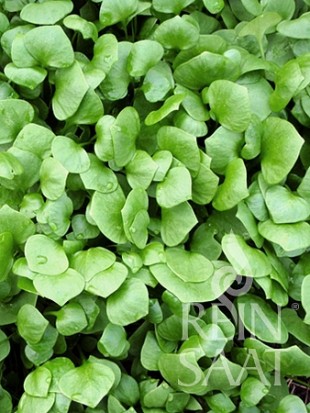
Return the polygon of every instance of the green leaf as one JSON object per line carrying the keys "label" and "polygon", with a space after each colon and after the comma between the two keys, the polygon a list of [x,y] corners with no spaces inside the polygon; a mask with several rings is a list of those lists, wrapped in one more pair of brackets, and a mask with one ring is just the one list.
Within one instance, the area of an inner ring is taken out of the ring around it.
{"label": "green leaf", "polygon": [[132,189],[138,188],[142,188],[146,190],[150,185],[158,169],[158,165],[146,151],[137,150],[133,158],[126,166],[126,177],[128,182]]}
{"label": "green leaf", "polygon": [[132,47],[132,43],[127,42],[119,42],[118,47],[118,54],[116,62],[112,65],[111,69],[106,77],[100,86],[100,90],[101,90],[105,98],[111,100],[116,100],[124,98],[128,92],[128,88],[131,78],[127,70],[127,63],[128,57]]}
{"label": "green leaf", "polygon": [[[289,333],[295,337],[300,341],[309,347],[310,341],[310,327],[300,318],[295,310],[288,308],[282,309],[281,316],[283,321]],[[305,279],[309,276],[306,276],[303,282],[306,288],[306,284]],[[307,306],[305,302],[304,307],[307,311]]]}
{"label": "green leaf", "polygon": [[241,30],[239,32],[239,36],[246,36],[251,35],[256,37],[260,50],[261,56],[264,57],[264,52],[263,39],[266,32],[269,33],[276,31],[276,25],[281,21],[281,17],[278,13],[274,12],[269,12],[267,11],[255,18],[249,22],[242,26]]}
{"label": "green leaf", "polygon": [[[174,157],[184,164],[187,168],[193,175],[197,174],[199,168],[200,158],[199,149],[195,137],[178,128],[170,126],[164,126],[159,129],[157,135],[158,145],[161,150],[166,150],[171,152]],[[177,140],[178,145],[174,144]]]}
{"label": "green leaf", "polygon": [[174,81],[172,73],[170,66],[165,62],[161,61],[149,69],[145,76],[142,87],[145,97],[149,102],[156,102],[164,99],[167,94],[174,86]]}
{"label": "green leaf", "polygon": [[285,108],[291,99],[297,92],[300,86],[304,80],[304,76],[298,63],[296,60],[290,60],[276,73],[275,84],[276,84],[275,91],[271,94],[270,99],[270,106],[273,111],[280,111]]}
{"label": "green leaf", "polygon": [[233,81],[239,77],[241,70],[240,66],[241,64],[241,54],[236,50],[231,49],[222,55],[208,51],[204,51],[200,54],[181,64],[177,67],[174,73],[175,81],[188,88],[191,89],[197,90],[210,85],[214,80],[225,79]]}
{"label": "green leaf", "polygon": [[240,318],[245,328],[261,340],[270,343],[277,343],[284,344],[288,339],[288,333],[284,323],[281,321],[281,314],[276,314],[266,301],[259,297],[251,294],[246,294],[237,298],[237,307]]}
{"label": "green leaf", "polygon": [[25,254],[29,268],[33,271],[43,274],[48,275],[55,275],[60,274],[67,270],[69,265],[67,257],[61,245],[55,241],[45,235],[41,234],[37,234],[29,237],[27,240],[25,247]]}
{"label": "green leaf", "polygon": [[133,157],[135,153],[136,147],[135,143],[137,138],[140,131],[140,124],[139,115],[135,108],[127,106],[119,113],[115,121],[111,127],[111,133],[113,145],[114,153],[114,158],[116,165],[120,167],[126,165]]}
{"label": "green leaf", "polygon": [[18,412],[27,413],[31,413],[38,410],[42,413],[48,413],[53,405],[55,400],[55,394],[51,393],[50,393],[45,397],[37,397],[31,396],[26,393],[24,393],[20,399],[19,401],[18,408]]}
{"label": "green leaf", "polygon": [[310,245],[310,227],[308,223],[304,222],[295,223],[291,224],[275,224],[270,220],[266,221],[258,224],[258,229],[260,234],[267,240],[279,245],[284,251],[289,252],[294,252],[292,251],[308,248]]}
{"label": "green leaf", "polygon": [[255,377],[249,377],[242,383],[241,387],[241,391],[240,393],[241,399],[246,405],[247,406],[256,406],[261,400],[261,399],[267,395],[269,391],[268,387],[257,378]]}
{"label": "green leaf", "polygon": [[71,299],[79,295],[83,291],[85,283],[83,276],[73,269],[69,268],[64,272],[54,277],[50,277],[49,275],[38,274],[34,280],[34,285],[36,289],[40,295],[49,299],[62,306]]}
{"label": "green leaf", "polygon": [[142,281],[136,278],[132,278],[125,281],[117,291],[107,298],[107,314],[110,321],[114,324],[124,326],[131,324],[146,316],[148,313],[148,290]]}
{"label": "green leaf", "polygon": [[152,331],[148,331],[145,338],[141,351],[141,363],[143,367],[150,371],[158,371],[158,364],[159,358],[162,353],[162,352],[161,348],[160,348],[155,335]]}
{"label": "green leaf", "polygon": [[187,353],[175,354],[162,354],[159,359],[159,369],[161,374],[168,383],[175,388],[186,393],[199,394],[203,387],[203,373],[196,360],[194,352],[185,352]]}
{"label": "green leaf", "polygon": [[[27,102],[23,100],[15,99],[9,99],[5,100],[0,100],[0,115],[1,131],[0,144],[10,143],[14,140],[23,127],[32,121],[34,117],[34,110],[32,106]],[[11,120],[14,119],[14,122]]]}
{"label": "green leaf", "polygon": [[204,5],[208,11],[212,14],[216,14],[221,12],[225,5],[225,4],[223,0],[203,0]]}
{"label": "green leaf", "polygon": [[266,255],[260,250],[251,247],[245,242],[244,238],[239,235],[231,234],[225,234],[222,240],[222,247],[225,254],[228,260],[232,265],[237,273],[241,275],[257,278],[266,276],[270,274],[272,270],[271,265]]}
{"label": "green leaf", "polygon": [[53,157],[61,163],[69,172],[74,173],[80,173],[84,172],[88,170],[90,166],[90,162],[87,154],[85,150],[73,140],[64,136],[57,136],[52,143],[52,153]]}
{"label": "green leaf", "polygon": [[98,362],[86,360],[81,366],[67,372],[60,380],[59,385],[62,392],[63,393],[72,400],[90,407],[95,408],[101,400],[110,390],[115,380],[114,372],[108,367]]}
{"label": "green leaf", "polygon": [[159,283],[178,298],[183,303],[212,301],[220,296],[224,292],[226,291],[236,278],[236,274],[232,267],[228,266],[226,262],[225,263],[221,262],[214,272],[213,275],[203,282],[186,282],[184,281],[172,271],[169,268],[166,264],[155,264],[150,267],[152,273]]}
{"label": "green leaf", "polygon": [[[20,309],[17,315],[17,321],[16,321],[19,334],[28,342],[26,343],[35,344],[40,342],[46,330],[49,323],[43,316],[40,311],[30,304],[24,304]],[[36,396],[36,393],[31,395]],[[43,397],[44,397],[48,394],[44,394]]]}
{"label": "green leaf", "polygon": [[102,193],[107,193],[114,192],[118,187],[118,183],[117,178],[113,171],[104,165],[97,157],[92,154],[86,156],[90,162],[87,171],[82,172],[80,176],[84,185],[86,189],[96,190]]}
{"label": "green leaf", "polygon": [[160,61],[164,54],[164,50],[160,43],[154,40],[141,40],[134,43],[129,54],[128,59],[127,65],[128,73],[133,77],[138,77],[146,75],[149,69],[156,65]]}
{"label": "green leaf", "polygon": [[149,126],[153,125],[159,122],[165,118],[172,112],[178,110],[180,105],[183,100],[185,96],[185,95],[181,94],[177,94],[177,95],[170,96],[170,97],[166,99],[164,103],[158,110],[152,111],[148,114],[145,120],[145,125]]}
{"label": "green leaf", "polygon": [[70,263],[72,267],[81,274],[82,274],[86,281],[91,280],[96,274],[109,268],[115,263],[116,258],[114,254],[110,251],[102,247],[94,247],[83,251],[79,251],[73,255]]}
{"label": "green leaf", "polygon": [[40,174],[41,190],[45,197],[51,200],[55,200],[62,196],[65,191],[65,187],[68,174],[68,172],[59,161],[51,157],[47,157],[49,158],[44,159],[41,165]]}
{"label": "green leaf", "polygon": [[170,269],[179,277],[185,282],[197,283],[206,281],[213,273],[214,269],[212,263],[206,258],[202,255],[194,252],[184,250],[180,248],[166,248],[166,254],[167,264]]}
{"label": "green leaf", "polygon": [[165,0],[153,0],[153,8],[159,12],[166,13],[171,13],[178,14],[185,8],[189,5],[195,1],[193,0],[170,0],[168,4]]}
{"label": "green leaf", "polygon": [[307,220],[310,213],[310,207],[307,201],[299,196],[290,191],[286,188],[278,185],[276,185],[267,189],[265,196],[265,201],[273,222],[277,224],[290,223],[294,223],[302,221]]}
{"label": "green leaf", "polygon": [[67,119],[67,123],[71,125],[71,124],[75,125],[79,124],[84,125],[91,125],[97,122],[103,115],[104,111],[102,102],[99,96],[93,89],[89,88],[83,98],[77,110],[74,115]]}
{"label": "green leaf", "polygon": [[211,167],[214,172],[223,175],[228,165],[233,160],[238,158],[244,141],[243,135],[240,133],[234,132],[224,128],[225,127],[219,127],[212,135],[205,140],[206,152],[211,158]]}
{"label": "green leaf", "polygon": [[120,357],[125,350],[127,345],[126,334],[125,329],[121,326],[115,325],[111,323],[108,323],[104,330],[102,335],[99,340],[97,346],[99,351],[106,357]]}
{"label": "green leaf", "polygon": [[100,12],[99,17],[102,28],[113,25],[119,22],[123,22],[125,23],[127,19],[134,15],[138,7],[138,0],[130,0],[125,3],[121,0],[104,0],[101,4]]}
{"label": "green leaf", "polygon": [[47,74],[46,70],[40,67],[22,68],[17,67],[12,63],[10,63],[5,66],[4,71],[5,75],[13,82],[19,85],[24,86],[32,90],[39,86],[44,80]]}
{"label": "green leaf", "polygon": [[[108,193],[102,193],[98,191],[95,191],[92,197],[89,211],[90,215],[102,233],[109,239],[114,242],[121,243],[125,243],[127,239],[124,232],[121,211],[125,204],[125,197],[121,188],[118,186],[114,192]],[[113,209],[111,209],[111,205],[113,205]]]}
{"label": "green leaf", "polygon": [[[0,360],[1,362],[9,355],[10,351],[10,343],[9,339],[6,335],[1,329],[0,332]],[[1,389],[0,391],[0,402],[1,400]],[[1,402],[0,405],[1,407]]]}
{"label": "green leaf", "polygon": [[96,27],[95,24],[86,20],[80,16],[75,14],[70,14],[70,15],[64,18],[63,23],[66,27],[72,30],[77,31],[82,34],[83,39],[91,39],[95,42],[97,40],[98,36],[98,32]]}
{"label": "green leaf", "polygon": [[58,0],[54,1],[46,1],[43,3],[30,3],[25,6],[21,11],[20,16],[24,21],[35,24],[40,25],[53,25],[63,18],[72,11],[73,7],[73,2],[66,0],[64,1]]}
{"label": "green leaf", "polygon": [[301,288],[301,301],[305,311],[306,311],[305,322],[306,324],[310,324],[310,307],[308,299],[308,295],[310,288],[310,278],[308,274],[306,277],[304,277]]}
{"label": "green leaf", "polygon": [[60,392],[59,383],[60,380],[63,375],[74,368],[75,367],[73,363],[70,359],[63,357],[58,357],[51,360],[50,360],[44,364],[44,368],[48,369],[52,375],[52,379],[49,390],[51,392]]}
{"label": "green leaf", "polygon": [[22,175],[24,171],[22,164],[18,161],[14,155],[8,152],[1,152],[0,155],[0,177],[3,178],[10,180],[14,179],[17,175]]}
{"label": "green leaf", "polygon": [[31,396],[38,397],[47,397],[51,383],[52,379],[52,375],[49,369],[42,366],[36,369],[27,376],[24,382],[24,388],[27,394]]}
{"label": "green leaf", "polygon": [[56,25],[54,26],[47,26],[37,27],[27,32],[24,37],[24,44],[27,50],[34,59],[40,63],[43,67],[64,68],[68,67],[74,63],[74,55],[71,43],[63,30],[60,26]]}
{"label": "green leaf", "polygon": [[155,39],[160,43],[167,49],[188,49],[196,45],[199,38],[199,32],[197,27],[189,20],[179,16],[176,16],[172,18],[165,21],[159,25],[154,34]]}
{"label": "green leaf", "polygon": [[224,182],[218,188],[213,200],[212,204],[216,210],[222,211],[230,209],[237,205],[239,202],[248,197],[249,193],[247,187],[247,172],[246,168],[242,159],[238,158],[230,162],[226,169]]}
{"label": "green leaf", "polygon": [[172,208],[162,208],[161,221],[161,228],[160,230],[162,239],[167,246],[172,247],[177,245],[184,241],[191,229],[196,225],[198,221],[196,216],[192,208],[187,201]]}
{"label": "green leaf", "polygon": [[294,395],[288,395],[281,400],[278,407],[276,411],[276,413],[295,413],[293,412],[307,413],[307,408],[303,402],[298,396]]}
{"label": "green leaf", "polygon": [[70,336],[78,333],[82,331],[88,324],[86,316],[82,306],[78,303],[74,302],[70,302],[65,305],[59,310],[51,313],[56,316],[56,327],[59,333],[65,336]]}
{"label": "green leaf", "polygon": [[268,348],[263,354],[263,359],[270,367],[274,368],[276,362],[279,362],[279,367],[281,371],[283,376],[309,376],[309,363],[310,359],[309,355],[304,352],[296,345],[290,347],[279,349]]}
{"label": "green leaf", "polygon": [[4,232],[0,233],[0,265],[1,271],[0,278],[0,282],[4,281],[6,279],[9,272],[10,271],[14,261],[13,260],[13,254],[14,250],[13,249],[14,241],[13,236],[11,232]]}
{"label": "green leaf", "polygon": [[82,70],[78,62],[75,62],[69,67],[58,69],[55,74],[55,84],[56,90],[52,100],[52,106],[55,117],[59,120],[66,120],[76,113],[84,97],[88,90],[88,85],[86,81]]}
{"label": "green leaf", "polygon": [[292,20],[286,20],[279,23],[277,27],[278,32],[285,36],[296,39],[310,39],[310,31],[309,27],[310,17],[310,13],[304,13],[297,18]]}
{"label": "green leaf", "polygon": [[3,412],[4,413],[11,413],[13,408],[13,406],[11,396],[8,392],[1,387],[0,390],[0,406]]}
{"label": "green leaf", "polygon": [[100,297],[106,298],[118,290],[126,279],[128,274],[127,266],[126,268],[122,263],[116,262],[108,268],[103,270],[98,271],[91,279],[86,282],[85,290],[97,296],[102,296]]}
{"label": "green leaf", "polygon": [[186,201],[191,199],[191,185],[192,187],[191,177],[189,172],[186,168],[182,167],[176,167],[169,170],[164,180],[157,185],[156,192],[156,199],[159,205],[164,208],[171,208],[181,204]]}
{"label": "green leaf", "polygon": [[249,126],[251,114],[250,107],[249,96],[246,87],[239,85],[227,80],[216,80],[209,86],[208,95],[209,103],[211,110],[211,115],[213,114],[216,119],[221,125],[230,130],[237,132],[242,132]]}
{"label": "green leaf", "polygon": [[201,151],[201,161],[199,170],[197,175],[192,180],[192,200],[196,203],[200,205],[204,205],[210,203],[216,193],[218,186],[219,179],[217,175],[214,174],[210,167],[210,158],[205,154]]}
{"label": "green leaf", "polygon": [[[51,145],[53,140],[55,136],[53,132],[49,129],[45,127],[32,123],[30,123],[24,126],[17,136],[14,142],[14,146],[18,148],[23,150],[28,151],[36,155],[42,159],[46,158],[51,155]],[[36,141],[36,145],[32,145],[34,140]]]}
{"label": "green leaf", "polygon": [[138,248],[142,249],[145,247],[148,237],[148,233],[147,228],[150,221],[149,216],[147,211],[148,207],[148,199],[146,191],[141,188],[136,188],[131,191],[128,195],[124,206],[121,211],[123,222],[124,230],[126,235],[128,239],[135,244]]}
{"label": "green leaf", "polygon": [[236,407],[232,401],[229,396],[224,393],[216,393],[211,396],[206,397],[208,404],[208,406],[214,410],[215,412],[219,409],[224,412],[226,413],[230,413],[234,411],[235,411]]}
{"label": "green leaf", "polygon": [[28,238],[35,233],[35,227],[32,221],[21,213],[11,208],[7,205],[3,205],[0,209],[0,234],[5,232],[9,232],[11,233],[16,244],[21,244],[25,243]]}
{"label": "green leaf", "polygon": [[303,138],[299,134],[292,124],[287,121],[286,120],[274,117],[269,117],[264,123],[264,133],[262,139],[261,162],[262,171],[264,178],[268,184],[273,185],[282,181],[287,175],[293,167],[299,155],[300,150],[304,142]]}

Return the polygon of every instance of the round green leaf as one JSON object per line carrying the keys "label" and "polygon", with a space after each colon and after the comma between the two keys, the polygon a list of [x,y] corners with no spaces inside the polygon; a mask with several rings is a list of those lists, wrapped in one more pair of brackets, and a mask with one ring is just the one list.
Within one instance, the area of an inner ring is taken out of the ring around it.
{"label": "round green leaf", "polygon": [[95,274],[86,284],[85,290],[97,296],[97,295],[106,298],[119,289],[127,277],[128,273],[127,267],[122,264],[118,262],[116,262],[108,268],[100,271]]}
{"label": "round green leaf", "polygon": [[226,291],[236,278],[236,274],[232,267],[222,262],[215,270],[212,276],[203,282],[185,282],[173,272],[169,268],[166,264],[155,264],[150,267],[152,273],[159,283],[165,288],[176,296],[182,303],[213,301]]}
{"label": "round green leaf", "polygon": [[79,145],[71,139],[64,136],[57,136],[52,143],[52,151],[53,157],[61,163],[68,172],[75,173],[81,173],[87,171],[90,165],[90,162],[86,151]]}
{"label": "round green leaf", "polygon": [[65,336],[69,336],[74,335],[82,331],[87,327],[88,323],[85,312],[83,308],[79,303],[75,302],[70,302],[63,306],[60,310],[52,313],[56,316],[56,327],[59,333]]}
{"label": "round green leaf", "polygon": [[133,189],[140,187],[144,189],[147,189],[151,183],[158,168],[157,164],[147,152],[141,150],[137,150],[133,158],[126,166],[126,176],[129,184]]}
{"label": "round green leaf", "polygon": [[197,27],[189,21],[179,16],[175,16],[174,18],[164,21],[156,30],[154,34],[155,39],[160,43],[167,49],[188,49],[196,45],[199,38],[199,31]]}
{"label": "round green leaf", "polygon": [[96,274],[109,268],[115,263],[116,257],[113,252],[101,247],[97,247],[93,248],[90,248],[86,250],[75,253],[72,257],[70,263],[72,267],[77,271],[84,276],[85,280],[88,281],[96,275]]}
{"label": "round green leaf", "polygon": [[39,311],[33,305],[29,304],[24,304],[20,309],[17,315],[17,325],[19,333],[28,343],[35,344],[40,342],[48,326],[48,322]]}
{"label": "round green leaf", "polygon": [[134,77],[144,76],[150,68],[154,66],[160,61],[164,54],[164,50],[160,43],[154,40],[141,40],[134,43],[130,52],[128,59],[127,66],[129,74]]}
{"label": "round green leaf", "polygon": [[61,245],[55,241],[45,235],[41,234],[37,234],[28,238],[25,247],[25,254],[29,268],[33,271],[43,274],[48,275],[53,275],[60,274],[67,270],[69,265],[67,257]]}
{"label": "round green leaf", "polygon": [[71,66],[58,69],[55,74],[55,82],[56,90],[52,100],[52,106],[55,117],[59,120],[66,120],[76,113],[83,99],[87,92],[89,87],[87,83],[81,67],[78,62],[75,61]]}
{"label": "round green leaf", "polygon": [[216,80],[209,86],[208,94],[209,104],[213,115],[220,124],[230,130],[238,132],[243,132],[249,125],[251,117],[250,105],[248,92],[246,87],[237,84],[227,80]]}
{"label": "round green leaf", "polygon": [[50,157],[45,159],[44,159],[41,165],[40,174],[41,190],[45,197],[51,200],[55,200],[62,196],[64,192],[68,173],[67,169],[64,168],[61,163],[54,158]]}
{"label": "round green leaf", "polygon": [[247,187],[247,171],[244,163],[242,159],[238,158],[230,162],[226,169],[224,182],[218,188],[213,200],[212,204],[216,210],[222,211],[230,209],[237,205],[239,202],[248,197],[249,193]]}
{"label": "round green leaf", "polygon": [[273,222],[277,224],[290,223],[294,223],[307,220],[310,214],[310,207],[307,201],[299,196],[293,193],[286,188],[278,185],[271,187],[267,189],[265,196],[265,201]]}
{"label": "round green leaf", "polygon": [[153,5],[154,9],[160,12],[165,13],[171,13],[178,14],[185,8],[189,5],[195,1],[193,0],[171,0],[168,2],[164,0],[153,0]]}
{"label": "round green leaf", "polygon": [[103,28],[109,26],[113,25],[119,22],[125,22],[129,17],[133,16],[138,7],[138,0],[129,0],[125,3],[121,0],[104,0],[101,5],[100,12],[100,22]]}
{"label": "round green leaf", "polygon": [[184,250],[180,248],[166,248],[166,254],[167,264],[170,269],[179,277],[185,282],[197,283],[206,281],[213,273],[214,269],[212,263],[206,258],[202,255],[198,253]]}
{"label": "round green leaf", "polygon": [[306,324],[310,324],[310,306],[309,302],[310,282],[310,275],[307,275],[303,280],[301,290],[301,299],[303,307],[306,312],[305,321]]}
{"label": "round green leaf", "polygon": [[271,273],[272,269],[271,265],[266,255],[261,251],[257,249],[251,247],[247,244],[242,236],[233,234],[225,234],[222,240],[222,245],[223,251],[227,258],[234,268],[237,273],[241,275],[252,277],[263,277],[268,275]]}
{"label": "round green leaf", "polygon": [[22,68],[17,67],[12,63],[10,63],[5,66],[4,71],[5,75],[13,82],[19,85],[24,86],[32,90],[33,90],[43,82],[47,74],[46,70],[40,67]]}
{"label": "round green leaf", "polygon": [[172,208],[162,208],[161,218],[161,226],[160,230],[162,239],[167,246],[172,247],[177,245],[181,243],[186,237],[192,228],[196,225],[198,221],[196,216],[192,208],[187,201]]}
{"label": "round green leaf", "polygon": [[[90,215],[102,233],[110,240],[117,243],[125,243],[127,239],[124,232],[121,211],[125,203],[125,197],[121,188],[119,186],[114,192],[108,193],[102,193],[98,191],[95,191],[92,198],[89,211]],[[114,208],[110,208],[112,204]]]}
{"label": "round green leaf", "polygon": [[310,12],[307,13],[303,13],[299,18],[291,20],[287,20],[283,21],[278,24],[277,29],[282,35],[292,38],[297,39],[310,39],[310,31],[309,27],[310,23]]}
{"label": "round green leaf", "polygon": [[[198,172],[200,161],[200,155],[196,137],[178,128],[170,126],[164,126],[159,129],[157,135],[158,145],[161,150],[171,151],[172,155],[185,165],[190,172],[194,175]],[[178,145],[175,143],[178,142]]]}
{"label": "round green leaf", "polygon": [[84,288],[85,283],[84,278],[81,274],[74,270],[70,268],[64,272],[54,277],[47,275],[40,274],[35,277],[34,281],[34,285],[36,289],[41,296],[49,298],[60,306],[62,306],[68,301],[74,297],[78,296],[82,292]]}
{"label": "round green leaf", "polygon": [[30,3],[25,6],[22,10],[20,16],[23,20],[33,24],[42,25],[53,25],[63,18],[72,11],[73,7],[73,3],[68,0],[63,1],[59,0],[54,1],[46,1],[42,3]]}
{"label": "round green leaf", "polygon": [[26,378],[24,382],[24,388],[27,394],[31,396],[38,397],[47,397],[52,379],[52,375],[50,371],[46,368],[41,366],[29,374]]}
{"label": "round green leaf", "polygon": [[100,363],[87,360],[81,366],[67,372],[60,380],[59,385],[62,392],[64,394],[72,400],[90,407],[95,408],[101,400],[110,390],[115,380],[115,376],[111,368]]}
{"label": "round green leaf", "polygon": [[149,306],[148,290],[142,281],[136,278],[132,278],[125,281],[118,290],[107,299],[107,314],[110,321],[114,324],[124,326],[131,324],[146,316],[148,314]]}
{"label": "round green leaf", "polygon": [[55,400],[55,395],[54,393],[50,393],[45,397],[36,397],[29,395],[26,393],[24,393],[21,398],[18,405],[18,410],[24,413],[32,413],[36,411],[40,411],[40,413],[48,413],[53,405]]}
{"label": "round green leaf", "polygon": [[102,193],[108,193],[113,192],[117,189],[118,185],[117,178],[113,171],[103,164],[97,157],[92,154],[88,156],[90,163],[89,168],[80,175],[83,183],[86,189],[96,190]]}
{"label": "round green leaf", "polygon": [[[8,143],[13,141],[24,126],[32,121],[34,117],[34,110],[32,106],[27,102],[23,100],[15,99],[0,100],[0,119],[1,129],[0,144]],[[14,119],[14,122],[11,120]]]}
{"label": "round green leaf", "polygon": [[274,243],[279,245],[283,250],[287,252],[291,252],[302,249],[310,247],[310,225],[305,222],[301,222],[290,224],[275,224],[270,220],[266,220],[268,221],[258,223],[258,227],[259,233],[266,239]]}
{"label": "round green leaf", "polygon": [[156,199],[158,203],[161,207],[167,208],[171,208],[176,206],[186,201],[191,199],[191,185],[192,187],[191,177],[189,172],[186,168],[182,167],[176,167],[171,169],[170,169],[168,173],[163,182],[161,182],[157,185],[156,192]]}
{"label": "round green leaf", "polygon": [[268,184],[273,185],[281,182],[287,175],[293,167],[299,155],[300,150],[304,142],[303,138],[299,134],[293,125],[286,120],[274,117],[268,117],[264,123],[264,131],[262,139],[261,162],[262,171],[264,178]]}
{"label": "round green leaf", "polygon": [[303,413],[307,413],[307,409],[305,405],[301,399],[298,396],[294,395],[287,395],[287,396],[283,398],[280,402],[278,407],[276,411],[276,413],[296,413],[294,412]]}
{"label": "round green leaf", "polygon": [[95,24],[84,19],[80,16],[75,14],[70,14],[70,15],[64,18],[63,23],[69,29],[77,31],[81,33],[84,39],[91,39],[94,41],[96,41],[98,37],[98,32],[96,27]]}
{"label": "round green leaf", "polygon": [[21,244],[25,243],[28,238],[35,233],[35,227],[34,223],[30,219],[14,209],[11,208],[7,205],[3,205],[0,209],[0,234],[6,232],[11,233],[16,244]]}
{"label": "round green leaf", "polygon": [[237,298],[237,306],[239,315],[242,322],[246,329],[256,336],[259,339],[265,342],[272,343],[277,343],[284,344],[288,339],[288,332],[284,324],[281,319],[281,314],[277,314],[269,305],[266,301],[259,297],[251,294],[246,294]]}
{"label": "round green leaf", "polygon": [[57,25],[53,26],[47,26],[37,27],[27,32],[24,37],[24,44],[28,52],[44,67],[64,68],[70,66],[74,61],[74,55],[71,43],[69,39],[61,27]]}

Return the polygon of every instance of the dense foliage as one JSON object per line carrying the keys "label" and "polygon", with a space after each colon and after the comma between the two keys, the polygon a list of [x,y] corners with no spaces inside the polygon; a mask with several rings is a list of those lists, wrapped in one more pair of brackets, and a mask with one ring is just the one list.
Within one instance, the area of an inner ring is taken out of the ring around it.
{"label": "dense foliage", "polygon": [[310,413],[308,382],[310,375],[310,146],[310,0],[79,0],[0,0],[1,59],[0,102],[0,413],[113,413],[132,412],[155,413],[207,412],[220,413]]}

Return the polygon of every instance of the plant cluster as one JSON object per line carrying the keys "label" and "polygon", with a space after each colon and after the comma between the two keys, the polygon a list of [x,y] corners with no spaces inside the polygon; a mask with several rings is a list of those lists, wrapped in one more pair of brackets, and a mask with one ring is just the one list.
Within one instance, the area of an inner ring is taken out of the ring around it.
{"label": "plant cluster", "polygon": [[310,141],[310,0],[38,0],[0,0],[0,362],[0,413],[140,413],[210,412],[215,413],[310,413],[308,382],[310,375]]}

